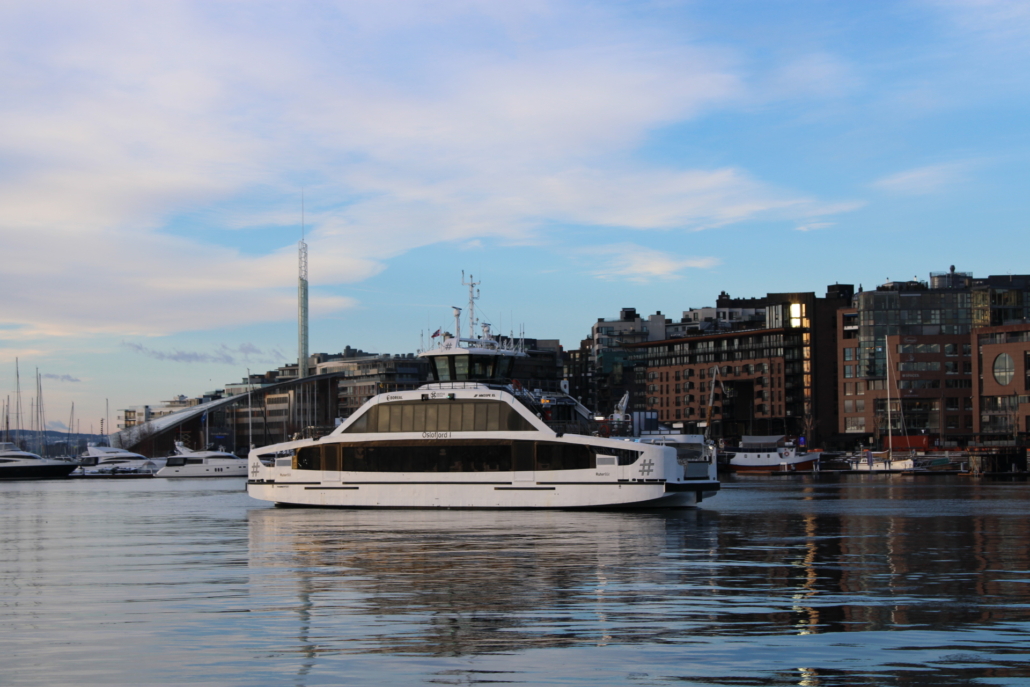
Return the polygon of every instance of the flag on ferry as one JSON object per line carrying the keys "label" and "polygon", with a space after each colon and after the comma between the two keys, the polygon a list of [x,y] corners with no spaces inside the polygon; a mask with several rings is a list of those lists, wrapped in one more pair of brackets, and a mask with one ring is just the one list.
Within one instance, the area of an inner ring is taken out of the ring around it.
{"label": "flag on ferry", "polygon": [[431,335],[431,338],[435,338],[441,335],[441,331],[439,328],[436,332]]}

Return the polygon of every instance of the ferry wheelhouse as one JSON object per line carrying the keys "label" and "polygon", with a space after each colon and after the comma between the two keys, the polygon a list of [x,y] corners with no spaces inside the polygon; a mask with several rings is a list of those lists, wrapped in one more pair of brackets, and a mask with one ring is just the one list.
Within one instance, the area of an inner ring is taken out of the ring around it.
{"label": "ferry wheelhouse", "polygon": [[[588,410],[568,394],[525,389],[511,377],[516,361],[525,353],[492,337],[486,324],[481,337],[463,339],[446,334],[440,347],[419,354],[430,359],[432,381],[416,390],[386,393],[373,397],[329,435],[253,449],[249,457],[248,494],[280,505],[385,508],[641,508],[694,506],[719,491],[714,452],[657,437],[617,438],[596,436],[597,424]],[[456,332],[461,310],[455,308]]]}

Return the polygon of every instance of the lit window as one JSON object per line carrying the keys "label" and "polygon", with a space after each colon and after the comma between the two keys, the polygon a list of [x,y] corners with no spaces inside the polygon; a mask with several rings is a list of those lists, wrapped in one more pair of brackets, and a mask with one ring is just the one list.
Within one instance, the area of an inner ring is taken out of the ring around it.
{"label": "lit window", "polygon": [[1015,371],[1014,362],[1010,355],[1006,353],[1001,353],[995,359],[993,366],[993,374],[996,381],[1001,385],[1008,385],[1011,381]]}

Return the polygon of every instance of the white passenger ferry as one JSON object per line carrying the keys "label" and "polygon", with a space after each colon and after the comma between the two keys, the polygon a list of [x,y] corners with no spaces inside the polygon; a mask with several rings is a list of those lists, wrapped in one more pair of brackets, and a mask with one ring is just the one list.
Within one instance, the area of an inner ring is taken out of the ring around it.
{"label": "white passenger ferry", "polygon": [[[677,443],[624,438],[607,438],[590,434],[597,426],[588,410],[565,393],[529,392],[510,379],[516,358],[526,355],[493,339],[485,325],[482,337],[463,339],[446,335],[440,347],[420,354],[430,359],[433,381],[416,390],[381,394],[372,398],[329,435],[253,449],[249,457],[248,494],[280,505],[385,508],[542,508],[567,509],[689,507],[718,492],[714,450],[677,450]],[[460,310],[455,308],[456,332]]]}

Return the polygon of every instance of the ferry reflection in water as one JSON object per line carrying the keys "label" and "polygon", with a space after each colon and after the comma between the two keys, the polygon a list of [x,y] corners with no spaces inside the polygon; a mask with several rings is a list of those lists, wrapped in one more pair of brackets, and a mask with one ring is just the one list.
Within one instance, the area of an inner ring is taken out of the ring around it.
{"label": "ferry reflection in water", "polygon": [[[292,642],[283,637],[283,648],[298,658],[297,673],[306,674],[342,656],[385,654],[476,659],[477,669],[496,671],[505,682],[581,681],[590,673],[603,682],[673,681],[700,684],[952,684],[987,678],[1001,684],[1030,674],[1024,640],[1028,628],[1030,545],[1025,485],[941,483],[864,476],[843,482],[766,479],[726,485],[725,500],[709,509],[664,513],[262,510],[249,512],[251,571],[261,579],[253,588],[256,603],[292,613]],[[478,680],[447,662],[429,671],[433,682]]]}
{"label": "ferry reflection in water", "polygon": [[[666,523],[670,520],[696,520],[703,515],[697,510],[664,513],[597,513],[541,512],[260,510],[249,513],[251,567],[273,567],[277,573],[262,583],[262,593],[272,587],[286,599],[293,593],[299,600],[303,634],[315,613],[325,622],[341,622],[353,636],[356,622],[368,624],[360,639],[370,645],[361,650],[457,655],[581,644],[606,644],[617,630],[621,642],[634,622],[641,638],[653,634],[646,587],[667,583],[662,556],[671,545],[682,549],[683,542],[668,543]],[[715,544],[713,531],[691,525],[683,529],[691,534],[690,547],[708,559]],[[370,618],[339,617],[341,612]]]}

